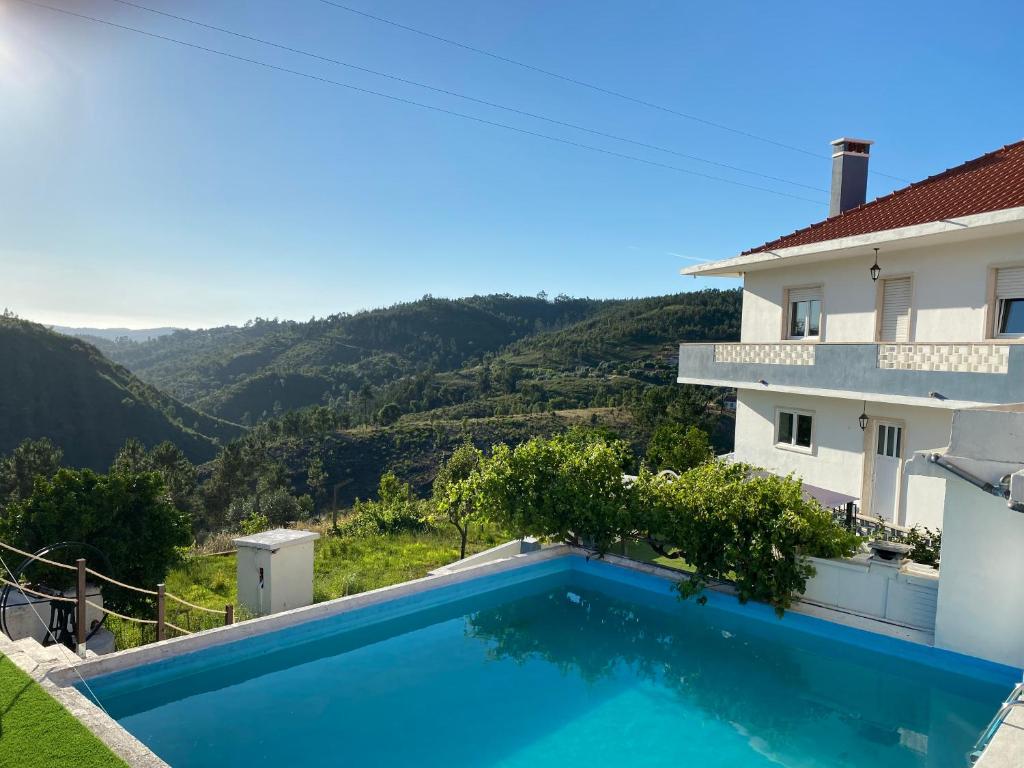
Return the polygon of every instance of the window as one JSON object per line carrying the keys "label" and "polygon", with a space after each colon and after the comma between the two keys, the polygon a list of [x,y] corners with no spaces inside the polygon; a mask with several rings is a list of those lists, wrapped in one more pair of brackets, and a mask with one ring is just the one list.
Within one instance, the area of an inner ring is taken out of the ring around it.
{"label": "window", "polygon": [[809,451],[812,447],[813,425],[813,414],[798,411],[781,409],[777,411],[776,444],[782,447],[790,447]]}
{"label": "window", "polygon": [[1017,338],[1024,337],[1024,266],[996,269],[996,278],[995,335],[1001,337]]}
{"label": "window", "polygon": [[883,279],[881,293],[882,305],[879,326],[879,341],[886,342],[906,342],[910,340],[912,289],[912,279],[908,277]]}
{"label": "window", "polygon": [[796,288],[788,290],[788,338],[793,339],[820,337],[822,297],[820,286],[810,288]]}

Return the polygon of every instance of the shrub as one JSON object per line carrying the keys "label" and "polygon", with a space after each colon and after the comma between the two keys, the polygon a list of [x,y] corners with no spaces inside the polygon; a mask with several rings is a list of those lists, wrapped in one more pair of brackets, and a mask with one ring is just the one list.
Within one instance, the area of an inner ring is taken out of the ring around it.
{"label": "shrub", "polygon": [[[150,589],[163,580],[180,555],[178,549],[191,541],[191,524],[188,514],[175,509],[168,499],[163,480],[157,472],[99,475],[90,470],[60,469],[51,479],[37,478],[31,496],[8,506],[6,517],[0,523],[0,538],[28,551],[61,541],[78,541],[94,545],[108,556],[112,571],[109,575],[125,583]],[[131,608],[145,603],[147,598],[121,590],[107,589],[104,596],[116,607]]]}

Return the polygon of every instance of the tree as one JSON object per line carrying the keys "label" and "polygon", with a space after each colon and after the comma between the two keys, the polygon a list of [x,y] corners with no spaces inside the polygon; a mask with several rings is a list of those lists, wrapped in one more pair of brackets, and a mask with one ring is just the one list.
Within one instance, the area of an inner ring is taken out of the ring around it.
{"label": "tree", "polygon": [[438,515],[453,526],[460,534],[460,559],[465,559],[470,523],[480,515],[476,504],[475,475],[479,468],[483,456],[482,452],[467,441],[457,448],[449,459],[443,464],[434,480],[433,489],[433,499]]}
{"label": "tree", "polygon": [[21,442],[10,455],[0,458],[0,514],[8,504],[30,496],[37,477],[48,479],[53,476],[60,467],[62,451],[46,438],[36,440],[27,439]]}
{"label": "tree", "polygon": [[[0,538],[29,551],[60,541],[81,541],[95,546],[107,555],[112,569],[110,576],[129,584],[149,589],[163,581],[168,571],[178,560],[177,548],[191,543],[191,528],[188,514],[177,509],[168,501],[162,477],[157,472],[97,474],[90,470],[65,469],[61,469],[50,479],[38,479],[30,496],[10,505],[7,516],[0,523]],[[146,603],[146,598],[133,592],[111,589],[104,595],[115,607],[136,608]]]}
{"label": "tree", "polygon": [[696,427],[673,423],[664,423],[655,429],[647,448],[646,457],[649,464],[655,470],[669,469],[681,473],[708,461],[714,456],[707,433]]}
{"label": "tree", "polygon": [[380,424],[384,426],[388,426],[395,423],[401,415],[401,408],[395,403],[391,402],[383,406],[377,413],[377,419]]}
{"label": "tree", "polygon": [[110,473],[132,475],[144,472],[157,472],[161,476],[172,504],[179,510],[193,514],[196,510],[197,473],[195,467],[178,447],[169,441],[162,442],[147,453],[144,445],[136,438],[129,438],[116,456],[110,468]]}
{"label": "tree", "polygon": [[627,531],[630,520],[631,489],[623,482],[622,453],[618,446],[597,438],[586,440],[564,435],[548,439],[535,438],[514,448],[503,445],[496,446],[491,456],[481,463],[476,489],[475,504],[511,532],[520,537],[531,535],[591,546],[603,554]]}
{"label": "tree", "polygon": [[324,469],[323,460],[319,454],[314,454],[309,461],[307,469],[307,483],[315,508],[322,502],[326,489],[327,475]]}

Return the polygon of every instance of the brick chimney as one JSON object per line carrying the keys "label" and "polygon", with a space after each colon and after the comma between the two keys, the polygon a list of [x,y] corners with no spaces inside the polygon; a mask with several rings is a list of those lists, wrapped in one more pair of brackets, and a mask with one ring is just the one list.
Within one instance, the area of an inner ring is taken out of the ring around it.
{"label": "brick chimney", "polygon": [[866,199],[869,151],[873,141],[869,140],[847,138],[843,137],[830,142],[833,148],[833,159],[830,208],[829,217],[832,217],[864,203]]}

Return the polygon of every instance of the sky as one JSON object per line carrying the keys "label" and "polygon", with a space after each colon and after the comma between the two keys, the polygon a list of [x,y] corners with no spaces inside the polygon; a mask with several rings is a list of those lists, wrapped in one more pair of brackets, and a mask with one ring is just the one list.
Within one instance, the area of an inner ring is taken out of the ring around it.
{"label": "sky", "polygon": [[[827,2],[482,1],[336,0],[339,4],[659,106],[653,108],[429,38],[316,0],[136,0],[139,4],[271,42],[670,151],[643,147],[425,89],[189,24],[110,0],[38,0],[46,4],[309,75],[305,77],[10,0],[0,0],[0,305],[38,322],[92,327],[208,327],[260,317],[303,319],[433,296],[496,293],[629,297],[734,285],[721,279],[680,277],[679,269],[696,261],[725,258],[826,216],[832,139],[842,136],[873,139],[868,198],[932,174],[1024,137],[1019,30],[1024,27],[1024,3],[861,2],[843,10]],[[324,79],[476,117],[476,121],[332,84]]]}

